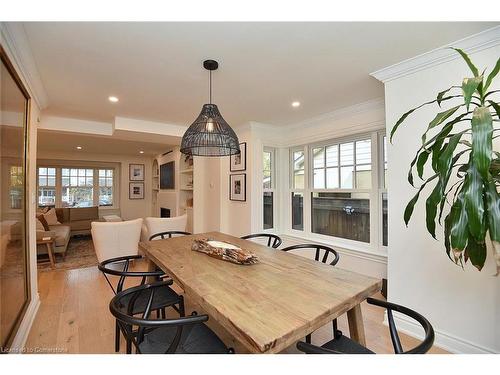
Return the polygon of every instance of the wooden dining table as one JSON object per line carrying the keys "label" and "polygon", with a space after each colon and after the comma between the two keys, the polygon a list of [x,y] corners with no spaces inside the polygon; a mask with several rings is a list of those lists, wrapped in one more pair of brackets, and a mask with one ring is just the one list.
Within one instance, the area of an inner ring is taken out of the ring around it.
{"label": "wooden dining table", "polygon": [[[186,297],[198,305],[213,319],[250,353],[278,353],[343,314],[347,313],[350,337],[365,346],[364,329],[360,303],[381,289],[381,280],[331,266],[303,256],[282,251],[218,232],[205,233],[140,243],[140,248],[148,259],[151,268],[158,266],[181,288]],[[209,239],[227,242],[252,252],[260,259],[256,265],[239,265],[211,257],[203,253],[191,250],[193,239]]]}

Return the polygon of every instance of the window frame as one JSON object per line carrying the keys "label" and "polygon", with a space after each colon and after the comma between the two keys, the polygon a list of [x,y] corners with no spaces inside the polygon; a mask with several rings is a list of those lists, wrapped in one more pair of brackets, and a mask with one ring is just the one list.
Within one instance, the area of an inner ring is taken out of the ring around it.
{"label": "window frame", "polygon": [[[382,197],[380,190],[380,143],[385,131],[381,130],[375,130],[370,132],[361,133],[349,136],[328,139],[289,148],[289,180],[287,204],[288,219],[286,223],[286,232],[293,236],[309,238],[309,239],[360,251],[379,254],[386,251],[386,247],[382,245]],[[359,241],[312,232],[312,194],[317,192],[368,193],[370,205],[370,242],[366,243]],[[355,168],[353,168],[353,189],[341,188],[340,173],[340,143],[353,142],[353,162],[356,166],[356,146],[354,142],[371,139],[371,189],[360,189],[355,187],[356,181]],[[326,146],[338,145],[339,188],[326,189]],[[314,167],[313,150],[320,147],[325,147],[325,189],[313,188],[314,176]],[[304,189],[296,189],[293,183],[294,175],[293,152],[304,149],[305,180]],[[292,192],[303,193],[303,218],[304,230],[297,230],[292,228]]]}
{"label": "window frame", "polygon": [[[263,161],[261,166],[262,174],[262,195],[261,193],[262,202],[261,206],[262,208],[261,223],[261,227],[264,232],[274,232],[277,227],[277,220],[278,216],[277,205],[278,200],[277,195],[277,188],[276,180],[277,176],[276,171],[276,149],[272,147],[264,146],[262,150],[262,159],[265,152],[266,153],[270,153],[270,175],[271,181],[270,188],[265,188],[263,178],[264,180],[264,174]],[[264,193],[271,192],[272,193],[273,201],[273,224],[271,228],[264,228]]]}
{"label": "window frame", "polygon": [[[80,170],[83,169],[87,170],[92,169],[93,171],[92,177],[93,181],[92,187],[93,191],[92,196],[92,206],[96,206],[100,209],[108,210],[119,209],[119,197],[117,194],[119,191],[119,184],[118,173],[119,167],[108,165],[99,165],[93,164],[89,165],[85,164],[65,164],[45,162],[38,164],[36,169],[37,179],[37,207],[46,207],[38,204],[40,186],[39,185],[39,172],[40,168],[56,168],[56,184],[55,188],[56,192],[55,205],[56,208],[63,208],[62,199],[62,193],[63,189],[62,178],[63,180],[62,171],[64,169],[76,169]],[[113,170],[113,184],[112,188],[113,190],[113,205],[99,205],[99,170]]]}

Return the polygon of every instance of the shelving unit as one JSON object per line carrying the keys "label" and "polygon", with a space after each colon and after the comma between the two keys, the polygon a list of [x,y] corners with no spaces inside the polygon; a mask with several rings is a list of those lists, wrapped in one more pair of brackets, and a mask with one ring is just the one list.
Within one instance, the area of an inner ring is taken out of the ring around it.
{"label": "shelving unit", "polygon": [[181,154],[180,159],[178,164],[179,168],[179,207],[180,215],[187,214],[188,218],[187,229],[188,233],[193,231],[193,203],[194,169],[194,163],[192,158],[186,158],[186,156]]}
{"label": "shelving unit", "polygon": [[153,216],[157,216],[158,207],[157,209],[158,195],[160,186],[159,169],[158,161],[155,159],[152,164],[152,211]]}

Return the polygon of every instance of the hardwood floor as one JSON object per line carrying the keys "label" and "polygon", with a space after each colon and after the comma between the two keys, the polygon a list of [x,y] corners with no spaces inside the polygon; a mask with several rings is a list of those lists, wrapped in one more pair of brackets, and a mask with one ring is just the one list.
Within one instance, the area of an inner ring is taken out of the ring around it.
{"label": "hardwood floor", "polygon": [[[60,270],[39,273],[39,289],[41,304],[36,318],[27,341],[26,347],[36,352],[81,353],[114,353],[114,332],[115,322],[108,308],[108,304],[113,294],[103,275],[98,270],[96,266],[82,269]],[[365,326],[366,339],[368,348],[378,353],[393,353],[388,328],[382,324],[384,313],[382,309],[363,303],[362,309]],[[324,343],[332,338],[331,324],[327,324],[312,335],[312,342],[316,344]],[[346,316],[338,318],[339,327],[346,336],[349,332]],[[410,347],[418,341],[402,333],[401,338],[404,347]],[[283,353],[298,353],[296,346],[291,346]],[[430,353],[447,353],[443,350],[433,347]],[[146,265],[138,261],[134,268],[143,269]],[[222,332],[218,332],[224,341],[232,341]],[[192,307],[187,300],[187,312],[191,312]],[[124,342],[122,338],[121,352],[124,353]]]}

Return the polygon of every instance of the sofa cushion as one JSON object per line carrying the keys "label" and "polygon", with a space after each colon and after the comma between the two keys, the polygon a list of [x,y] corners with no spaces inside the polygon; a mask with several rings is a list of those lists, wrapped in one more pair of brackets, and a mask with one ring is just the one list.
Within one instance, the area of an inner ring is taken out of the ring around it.
{"label": "sofa cushion", "polygon": [[98,219],[98,207],[83,207],[81,208],[72,208],[70,211],[70,220],[71,222],[83,220],[94,220]]}
{"label": "sofa cushion", "polygon": [[56,215],[60,223],[68,223],[70,220],[70,209],[68,208],[56,208]]}
{"label": "sofa cushion", "polygon": [[54,231],[55,235],[55,246],[65,246],[70,235],[70,227],[66,225],[53,225],[55,226],[51,226],[51,230]]}
{"label": "sofa cushion", "polygon": [[43,214],[38,216],[37,217],[37,230],[38,228],[38,222],[40,222],[42,226],[43,230],[47,231],[51,230],[50,229],[49,225]]}
{"label": "sofa cushion", "polygon": [[51,225],[61,224],[58,220],[55,209],[50,209],[47,213],[43,214],[44,217],[48,224]]}
{"label": "sofa cushion", "polygon": [[71,228],[72,231],[79,231],[90,230],[91,228],[91,222],[94,220],[84,220],[74,221],[72,220],[69,224]]}

